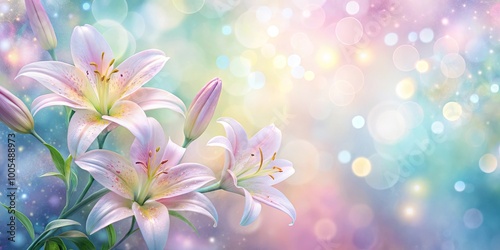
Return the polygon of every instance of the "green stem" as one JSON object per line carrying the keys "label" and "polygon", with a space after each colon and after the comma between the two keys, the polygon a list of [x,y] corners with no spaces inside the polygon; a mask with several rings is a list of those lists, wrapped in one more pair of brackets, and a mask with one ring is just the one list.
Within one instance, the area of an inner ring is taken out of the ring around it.
{"label": "green stem", "polygon": [[61,213],[60,218],[61,216],[67,209],[69,205],[70,197],[71,182],[71,178],[69,178],[69,181],[67,185],[66,192],[66,198],[65,205],[62,210]]}
{"label": "green stem", "polygon": [[186,137],[182,146],[183,148],[187,148],[192,141],[194,141],[194,140],[187,138]]}
{"label": "green stem", "polygon": [[57,57],[55,53],[55,50],[54,49],[50,49],[49,51],[48,49],[48,52],[50,55],[53,61],[57,61]]}
{"label": "green stem", "polygon": [[124,237],[111,248],[110,250],[115,249],[117,247],[131,235],[137,231],[139,229],[134,230],[135,220],[136,222],[135,217],[132,217],[132,220],[130,228]]}
{"label": "green stem", "polygon": [[[109,192],[109,190],[104,188],[91,195],[82,201],[80,202],[75,204],[72,208],[65,212],[61,214],[60,219],[63,219],[68,217],[78,210],[79,209],[88,204],[98,199],[104,195]],[[28,250],[34,249],[38,249],[42,246],[39,246],[44,243],[44,241],[50,237],[54,234],[55,230],[49,230],[51,231],[47,231],[43,232],[35,241],[34,240],[28,248]]]}
{"label": "green stem", "polygon": [[197,190],[197,192],[204,193],[215,191],[220,189],[220,182],[221,181],[217,182],[211,185],[204,187],[201,188]]}
{"label": "green stem", "polygon": [[35,138],[43,144],[48,144],[42,139],[44,138],[40,138],[42,137],[38,135],[34,129],[31,133]]}
{"label": "green stem", "polygon": [[[89,174],[89,178],[87,183],[83,191],[77,200],[76,203],[78,203],[83,200],[88,191],[91,187],[94,181],[94,180],[93,176]],[[97,139],[98,143],[98,148],[101,149],[103,148],[105,141],[109,133],[110,132],[99,135]]]}
{"label": "green stem", "polygon": [[109,190],[105,188],[102,189],[92,194],[85,199],[81,201],[76,203],[72,208],[62,214],[60,218],[66,218],[72,214],[77,210],[91,202],[92,202],[109,192]]}
{"label": "green stem", "polygon": [[81,202],[85,196],[92,185],[94,181],[94,178],[89,173],[89,178],[87,183],[83,191],[80,195],[76,202],[77,203]]}

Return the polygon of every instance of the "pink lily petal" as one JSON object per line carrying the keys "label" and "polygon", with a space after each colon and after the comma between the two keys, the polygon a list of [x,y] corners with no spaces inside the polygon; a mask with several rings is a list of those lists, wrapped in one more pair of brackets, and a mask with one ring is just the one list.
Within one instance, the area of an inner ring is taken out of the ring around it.
{"label": "pink lily petal", "polygon": [[[95,90],[98,82],[93,70],[97,70],[102,73],[105,72],[113,58],[113,53],[109,45],[101,34],[92,26],[88,25],[78,26],[74,28],[71,38],[71,52],[74,64],[77,68],[81,69],[83,73],[89,80],[94,90]],[[91,65],[91,63],[97,64],[97,68]],[[110,66],[109,73],[114,69]],[[104,58],[102,56],[104,52]]]}
{"label": "pink lily petal", "polygon": [[97,137],[111,122],[101,119],[101,115],[95,111],[85,110],[77,110],[73,116],[69,124],[68,131],[67,142],[68,140],[68,147],[71,154],[75,158],[86,151]]}
{"label": "pink lily petal", "polygon": [[221,188],[227,191],[231,192],[245,196],[245,208],[239,225],[245,226],[251,224],[257,218],[260,213],[261,209],[261,204],[253,199],[252,195],[244,188],[239,186],[238,185],[237,177],[235,175],[231,170],[228,170],[225,178],[221,179]]}
{"label": "pink lily petal", "polygon": [[289,215],[292,219],[291,225],[293,225],[296,219],[296,212],[294,207],[288,199],[287,199],[285,195],[275,188],[267,185],[255,185],[243,186],[245,184],[241,183],[239,184],[250,192],[254,199],[258,201],[266,204],[282,211]]}
{"label": "pink lily petal", "polygon": [[261,211],[262,206],[259,202],[255,201],[251,194],[247,191],[248,190],[243,189],[245,198],[245,206],[242,218],[241,217],[240,225],[245,226],[249,225],[257,219]]}
{"label": "pink lily petal", "polygon": [[[157,120],[153,118],[149,117],[147,119],[149,123],[150,127],[150,132],[151,136],[148,140],[147,144],[143,145],[138,139],[135,139],[132,144],[130,150],[130,158],[136,169],[138,173],[143,174],[147,174],[142,164],[136,164],[139,162],[146,164],[149,160],[149,153],[156,154],[156,161],[151,164],[155,166],[160,164],[162,160],[161,156],[165,150],[166,141],[163,129]],[[158,153],[155,149],[159,149]]]}
{"label": "pink lily petal", "polygon": [[143,110],[136,104],[130,101],[120,101],[115,103],[109,112],[111,114],[102,116],[103,119],[116,123],[126,128],[145,146],[151,137],[151,130],[149,126],[144,126],[144,122],[147,122],[147,117]]}
{"label": "pink lily petal", "polygon": [[78,158],[75,162],[78,166],[87,171],[102,185],[107,188],[125,198],[130,199],[134,199],[134,191],[140,186],[137,174],[135,170],[127,159],[120,155],[111,151],[105,150],[94,150],[84,154]]}
{"label": "pink lily petal", "polygon": [[178,97],[167,91],[160,89],[143,87],[138,89],[133,93],[129,95],[126,99],[134,102],[138,104],[144,111],[164,108],[169,109],[178,113],[185,116],[186,108],[184,103]]}
{"label": "pink lily petal", "polygon": [[183,157],[186,150],[186,149],[180,146],[169,139],[169,140],[166,146],[165,145],[165,150],[162,157],[160,158],[163,160],[168,160],[168,161],[165,165],[164,169],[166,169],[172,166],[179,164],[179,163]]}
{"label": "pink lily petal", "polygon": [[162,51],[158,50],[150,49],[138,53],[130,57],[120,64],[117,68],[120,71],[112,76],[110,83],[110,93],[114,93],[117,98],[126,97],[134,92],[151,79],[161,70],[168,59]]}
{"label": "pink lily petal", "polygon": [[214,227],[217,226],[218,217],[217,212],[215,208],[209,199],[204,195],[197,192],[192,192],[183,195],[164,199],[156,200],[165,205],[170,211],[174,211],[178,212],[182,214],[186,212],[193,212],[197,213],[202,214],[210,218],[214,221]]}
{"label": "pink lily petal", "polygon": [[87,219],[86,225],[86,229],[89,234],[92,234],[105,227],[113,223],[124,219],[129,217],[133,215],[132,206],[133,201],[125,198],[112,192],[110,192],[103,196],[94,206]]}
{"label": "pink lily petal", "polygon": [[248,142],[247,134],[239,122],[231,118],[219,118],[217,121],[224,126],[228,139],[232,146],[232,151],[235,157],[235,158],[239,158],[240,154],[247,148]]}
{"label": "pink lily petal", "polygon": [[37,112],[46,107],[60,105],[69,107],[75,109],[85,109],[86,107],[72,101],[66,98],[53,93],[49,94],[48,94],[37,97],[32,103],[31,108],[33,115],[36,115]]}
{"label": "pink lily petal", "polygon": [[142,206],[135,202],[133,203],[132,208],[134,214],[141,232],[149,250],[163,250],[166,244],[168,237],[170,220],[169,215],[168,209],[164,205],[160,203],[155,201],[150,200],[145,202]]}
{"label": "pink lily petal", "polygon": [[234,166],[235,162],[234,156],[232,150],[232,146],[231,144],[227,138],[222,136],[217,136],[213,138],[206,144],[209,146],[218,146],[223,148],[226,150],[225,155],[225,159],[223,168],[222,172],[222,176],[221,179],[225,179],[225,175],[227,174],[227,170],[232,170]]}
{"label": "pink lily petal", "polygon": [[[262,150],[263,156],[263,160],[265,161],[271,158],[279,149],[281,142],[281,131],[273,125],[271,125],[263,128],[252,137],[248,142],[248,149],[244,152],[247,154],[253,154],[256,156],[260,155],[259,149]],[[247,163],[247,165],[254,165],[259,163],[261,157],[251,157]]]}
{"label": "pink lily petal", "polygon": [[56,94],[82,106],[93,111],[94,107],[91,103],[97,100],[96,94],[89,84],[88,81],[83,72],[71,65],[66,63],[53,61],[41,61],[29,64],[25,66],[20,70],[16,79],[21,76],[29,77],[37,81]]}
{"label": "pink lily petal", "polygon": [[215,179],[211,170],[203,165],[194,163],[183,163],[167,169],[166,171],[160,174],[152,185],[150,190],[150,199],[157,200],[155,199],[169,198],[185,194],[196,190]]}

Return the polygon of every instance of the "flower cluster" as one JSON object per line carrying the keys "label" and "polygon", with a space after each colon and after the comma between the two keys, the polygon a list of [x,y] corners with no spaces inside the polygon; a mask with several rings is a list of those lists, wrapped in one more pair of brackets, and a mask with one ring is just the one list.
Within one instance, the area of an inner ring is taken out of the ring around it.
{"label": "flower cluster", "polygon": [[[117,246],[132,233],[136,222],[149,249],[163,249],[167,241],[171,216],[179,218],[192,225],[186,218],[186,212],[194,212],[207,216],[217,224],[218,215],[212,203],[203,193],[219,190],[224,190],[245,196],[245,205],[240,224],[247,225],[253,222],[259,214],[263,203],[283,211],[295,221],[296,215],[294,207],[283,194],[272,186],[284,180],[294,173],[291,162],[276,157],[281,141],[281,131],[273,125],[264,128],[249,139],[241,124],[230,118],[221,118],[217,120],[225,127],[226,136],[218,136],[209,141],[209,145],[222,147],[225,151],[225,163],[220,179],[215,178],[212,170],[202,164],[182,162],[182,158],[189,144],[203,134],[213,117],[222,89],[222,81],[216,78],[207,83],[198,93],[188,109],[179,97],[163,89],[142,87],[161,70],[169,58],[161,51],[152,49],[139,52],[117,65],[112,50],[101,34],[92,25],[76,26],[71,37],[71,52],[73,64],[56,61],[39,61],[24,66],[19,72],[17,77],[27,77],[35,80],[52,92],[38,97],[31,103],[31,113],[22,101],[4,88],[0,87],[0,121],[15,131],[33,135],[47,146],[58,171],[43,175],[60,177],[68,187],[66,205],[58,219],[50,223],[44,231],[31,244],[30,249],[47,248],[65,243],[55,236],[56,229],[79,224],[67,218],[81,207],[97,200],[87,218],[86,232],[92,234],[104,228],[114,231],[112,224],[132,216],[132,224],[129,232],[117,243],[110,239],[108,247]],[[46,143],[35,131],[34,115],[42,109],[51,106],[65,106],[71,109],[67,138],[70,155],[65,161],[58,150]],[[44,49],[48,50],[55,60],[54,50],[57,44],[53,29],[39,0],[25,0],[32,29]],[[147,117],[145,111],[162,108],[169,109],[185,117],[184,134],[185,140],[182,147],[166,137],[160,123],[152,117]],[[122,155],[102,148],[108,133],[120,125],[128,130],[135,136],[128,155]],[[77,201],[71,206],[70,197],[71,187],[76,185],[73,177],[77,172],[70,167],[73,163],[90,174],[89,182]],[[76,238],[93,248],[85,233],[68,231],[65,236]],[[105,188],[100,191],[86,195],[94,180]],[[96,139],[99,143],[99,149],[88,150]]]}

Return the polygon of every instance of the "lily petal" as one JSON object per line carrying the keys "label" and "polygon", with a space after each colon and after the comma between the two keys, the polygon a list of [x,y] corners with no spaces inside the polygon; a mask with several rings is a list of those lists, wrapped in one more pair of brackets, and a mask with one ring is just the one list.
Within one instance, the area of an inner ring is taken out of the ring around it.
{"label": "lily petal", "polygon": [[178,97],[167,91],[161,89],[142,87],[137,90],[124,99],[132,101],[138,104],[144,111],[164,108],[169,109],[178,113],[185,116],[186,108],[185,104]]}
{"label": "lily petal", "polygon": [[169,198],[185,194],[196,190],[215,179],[211,170],[204,165],[193,163],[183,163],[168,169],[157,177],[156,181],[152,184],[150,194],[150,199],[157,200],[155,199]]}
{"label": "lily petal", "polygon": [[138,53],[130,57],[120,64],[117,68],[119,72],[111,77],[110,86],[110,93],[114,93],[117,98],[126,97],[134,92],[151,79],[161,70],[168,59],[162,51],[153,49],[149,49]]}
{"label": "lily petal", "polygon": [[68,129],[68,134],[67,138],[69,151],[74,158],[76,158],[87,150],[100,133],[111,123],[105,120],[101,119],[101,115],[95,111],[85,110],[77,110],[70,121]]}
{"label": "lily petal", "polygon": [[[150,165],[158,166],[162,160],[161,155],[162,157],[165,150],[166,141],[163,129],[158,121],[154,118],[148,117],[147,119],[149,123],[151,137],[148,139],[147,144],[143,145],[138,139],[134,139],[130,149],[130,158],[136,169],[138,173],[147,174],[143,166],[139,164],[134,164],[139,162],[146,163],[150,160],[149,153],[154,153],[158,155],[157,157],[152,157],[157,160]],[[158,148],[158,152],[156,151]]]}
{"label": "lily petal", "polygon": [[102,116],[103,119],[116,123],[126,128],[138,139],[141,144],[146,145],[151,137],[151,130],[149,126],[145,126],[144,123],[148,120],[146,115],[142,109],[136,104],[130,101],[119,101],[113,105],[109,112],[110,113],[109,117],[108,115]]}
{"label": "lily petal", "polygon": [[157,200],[166,206],[169,210],[178,212],[182,213],[187,212],[193,212],[197,213],[202,214],[212,219],[214,223],[215,228],[217,226],[218,216],[217,212],[211,201],[204,195],[197,192],[192,192],[180,196],[164,199]]}
{"label": "lily petal", "polygon": [[16,77],[16,79],[21,76],[29,77],[37,81],[53,92],[77,104],[90,110],[94,110],[94,106],[90,103],[98,99],[89,84],[87,79],[82,71],[71,65],[66,63],[54,61],[42,61],[29,64],[21,69]]}
{"label": "lily petal", "polygon": [[248,144],[248,140],[247,135],[240,123],[235,120],[231,118],[219,118],[217,121],[224,126],[228,139],[232,146],[232,150],[235,158],[239,158],[239,156],[242,152],[242,150],[246,149]]}
{"label": "lily petal", "polygon": [[225,175],[227,174],[227,170],[232,170],[234,166],[235,162],[232,145],[231,144],[227,138],[222,136],[217,136],[213,138],[206,144],[209,146],[218,146],[223,148],[226,150],[225,155],[224,165],[221,179],[225,179]]}
{"label": "lily petal", "polygon": [[170,220],[169,215],[168,209],[162,204],[158,202],[149,200],[141,206],[135,202],[133,203],[132,208],[134,214],[141,232],[149,250],[163,250],[166,244],[168,237]]}
{"label": "lily petal", "polygon": [[262,207],[260,203],[254,200],[252,196],[247,190],[243,189],[245,198],[245,206],[242,218],[241,217],[240,225],[245,226],[249,225],[257,219],[261,211],[261,207]]}
{"label": "lily petal", "polygon": [[48,94],[37,97],[32,103],[31,108],[33,114],[34,116],[37,112],[46,107],[59,105],[66,106],[75,109],[85,109],[86,107],[72,101],[66,98],[53,93],[49,94]]}
{"label": "lily petal", "polygon": [[89,234],[92,234],[105,227],[113,223],[124,219],[129,217],[133,215],[132,206],[133,201],[123,198],[123,197],[112,192],[110,192],[103,196],[94,206],[87,219],[86,225],[86,229]]}
{"label": "lily petal", "polygon": [[[263,156],[263,160],[265,161],[271,158],[279,149],[281,142],[282,135],[280,130],[273,124],[263,128],[252,137],[248,142],[248,146],[246,154],[250,154],[259,155],[259,149],[262,150]],[[260,161],[260,157],[252,157],[247,164],[250,165],[255,165]]]}
{"label": "lily petal", "polygon": [[134,189],[139,187],[139,182],[137,174],[135,170],[127,159],[120,155],[114,152],[106,150],[94,150],[83,154],[74,162],[83,169],[89,172],[100,184],[123,197],[129,199],[134,199]]}
{"label": "lily petal", "polygon": [[[296,219],[296,212],[294,207],[291,203],[286,197],[285,195],[275,188],[267,185],[253,185],[249,186],[245,186],[249,193],[250,192],[254,199],[258,201],[280,210],[284,212],[290,216],[292,220],[291,225],[293,225]],[[243,187],[244,184],[239,184]]]}
{"label": "lily petal", "polygon": [[[94,69],[100,72],[105,72],[113,58],[113,53],[109,45],[101,34],[92,26],[88,25],[78,26],[74,28],[71,38],[71,53],[75,66],[81,70],[89,80],[94,90],[96,91],[97,79]],[[114,69],[110,66],[109,73]],[[95,63],[97,67],[90,64]]]}
{"label": "lily petal", "polygon": [[169,161],[165,164],[166,168],[177,165],[181,160],[183,157],[186,150],[186,149],[180,146],[169,139],[169,140],[165,148],[164,154],[163,155],[161,159],[163,160],[167,160]]}

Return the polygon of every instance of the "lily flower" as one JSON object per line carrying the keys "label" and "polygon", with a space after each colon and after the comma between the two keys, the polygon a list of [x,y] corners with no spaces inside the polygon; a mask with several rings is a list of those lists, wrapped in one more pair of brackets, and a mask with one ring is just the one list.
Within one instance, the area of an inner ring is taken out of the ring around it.
{"label": "lily flower", "polygon": [[295,222],[296,216],[296,212],[293,206],[283,193],[272,186],[281,182],[293,174],[295,171],[290,161],[276,158],[276,153],[281,145],[281,131],[273,125],[268,126],[262,129],[256,134],[252,138],[248,139],[245,131],[241,125],[233,119],[229,118],[221,118],[217,121],[222,124],[226,131],[227,137],[219,136],[215,137],[208,142],[209,146],[219,146],[224,148],[226,152],[225,163],[220,183],[219,184],[221,189],[245,196],[245,206],[243,215],[240,222],[243,226],[251,224],[259,216],[261,209],[261,202],[280,210],[289,215],[292,219],[291,226]]}
{"label": "lily flower", "polygon": [[184,115],[185,105],[178,97],[166,91],[159,89],[141,87],[160,71],[168,59],[162,51],[150,49],[140,52],[127,59],[115,68],[115,60],[110,47],[101,34],[93,27],[89,25],[75,27],[71,37],[71,50],[74,66],[66,63],[54,61],[45,61],[35,62],[23,67],[17,76],[27,76],[37,81],[54,93],[43,95],[35,99],[32,104],[32,111],[34,115],[43,108],[56,105],[63,105],[76,110],[70,122],[68,130],[68,144],[70,152],[75,158],[88,149],[91,144],[104,129],[110,130],[118,125],[126,127],[138,138],[140,130],[144,127],[139,124],[144,121],[144,111],[161,108],[167,108]]}
{"label": "lily flower", "polygon": [[38,40],[43,49],[49,51],[54,49],[57,45],[57,39],[53,27],[43,6],[40,0],[25,0],[26,9],[31,28]]}
{"label": "lily flower", "polygon": [[173,211],[181,215],[187,212],[196,212],[207,216],[213,220],[215,227],[217,220],[217,214],[215,208],[207,197],[195,191],[207,183],[215,179],[211,170],[203,165],[192,163],[179,163],[186,149],[170,141],[166,141],[161,125],[154,118],[147,118],[146,122],[150,131],[143,140],[136,138],[131,146],[130,153],[130,161],[119,154],[106,150],[93,150],[82,155],[75,161],[78,166],[87,171],[102,185],[112,191],[101,198],[95,205],[88,217],[86,225],[87,231],[91,234],[113,223],[132,216],[136,218],[140,230],[149,249],[164,249],[168,236],[170,220],[169,211]]}
{"label": "lily flower", "polygon": [[184,130],[185,138],[188,143],[198,138],[205,131],[211,120],[215,111],[221,92],[222,88],[222,82],[219,78],[215,78],[205,85],[199,92],[196,96],[188,109],[185,122]]}
{"label": "lily flower", "polygon": [[7,125],[8,127],[17,132],[26,134],[34,132],[34,121],[32,116],[25,104],[17,97],[6,89],[0,86],[0,121]]}

